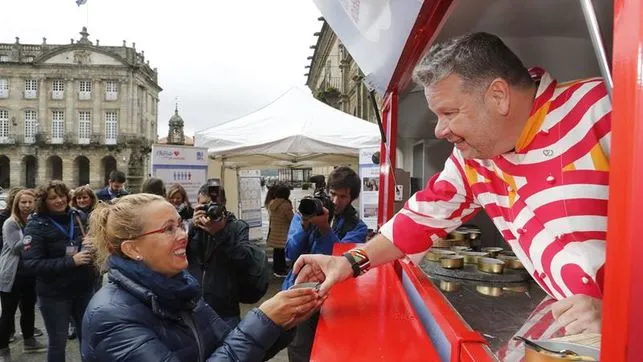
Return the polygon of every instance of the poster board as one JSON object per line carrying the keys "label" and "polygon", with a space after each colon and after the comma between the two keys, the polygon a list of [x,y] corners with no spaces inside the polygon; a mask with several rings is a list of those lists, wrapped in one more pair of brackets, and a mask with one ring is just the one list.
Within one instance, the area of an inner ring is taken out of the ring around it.
{"label": "poster board", "polygon": [[262,217],[261,208],[262,204],[261,195],[261,175],[260,170],[239,170],[238,174],[239,192],[239,219],[244,220],[252,228],[262,227]]}
{"label": "poster board", "polygon": [[359,213],[362,219],[370,230],[377,231],[378,203],[380,173],[380,169],[379,165],[373,163],[372,159],[373,153],[380,151],[379,147],[371,148],[361,149],[359,153],[359,173],[361,182],[360,205]]}
{"label": "poster board", "polygon": [[184,187],[191,203],[195,203],[197,199],[198,190],[207,180],[208,167],[207,148],[201,148],[189,146],[171,145],[160,145],[156,144],[152,146],[152,152],[151,173],[153,177],[161,178],[168,190],[171,185],[178,183]]}

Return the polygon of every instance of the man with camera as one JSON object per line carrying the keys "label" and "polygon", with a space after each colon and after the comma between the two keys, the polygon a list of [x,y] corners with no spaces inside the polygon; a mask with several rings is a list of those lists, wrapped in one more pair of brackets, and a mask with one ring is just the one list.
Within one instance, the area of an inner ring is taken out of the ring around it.
{"label": "man with camera", "polygon": [[[361,183],[358,174],[349,167],[337,167],[328,177],[328,195],[325,191],[325,185],[323,176],[313,176],[310,181],[315,183],[316,187],[313,198],[304,198],[298,207],[298,211],[294,216],[291,222],[285,251],[287,260],[295,261],[301,254],[320,254],[331,255],[334,243],[365,243],[368,229],[365,223],[359,218],[358,213],[351,204],[360,194]],[[289,361],[309,361],[319,313],[297,326],[295,338],[288,348]],[[291,270],[283,284],[283,289],[292,288],[295,278]]]}
{"label": "man with camera", "polygon": [[249,225],[244,221],[238,219],[225,209],[225,191],[216,180],[201,187],[198,197],[198,205],[195,210],[188,236],[187,256],[189,264],[189,270],[200,282],[204,299],[232,328],[240,321],[240,312],[239,303],[255,303],[263,297],[267,290],[271,273],[269,269],[265,251],[249,241]]}

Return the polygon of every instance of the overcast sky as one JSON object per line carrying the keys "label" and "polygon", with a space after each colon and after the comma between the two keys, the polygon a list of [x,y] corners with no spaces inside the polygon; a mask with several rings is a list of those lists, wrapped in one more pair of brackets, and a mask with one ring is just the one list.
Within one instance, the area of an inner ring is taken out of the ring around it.
{"label": "overcast sky", "polygon": [[320,14],[312,0],[192,0],[188,1],[134,0],[87,0],[87,4],[78,7],[73,0],[1,0],[0,10],[4,15],[0,24],[0,43],[13,43],[18,35],[20,42],[40,44],[45,36],[49,44],[69,44],[71,38],[78,39],[81,28],[87,24],[92,42],[99,38],[101,45],[120,45],[126,39],[129,47],[134,41],[138,51],[143,50],[152,67],[158,67],[160,85],[164,90],[160,93],[159,114],[159,135],[167,136],[167,123],[174,110],[175,97],[178,97],[179,111],[185,122],[186,134],[192,136],[194,132],[232,118],[247,114],[271,101],[292,86],[301,86],[305,83],[306,57],[314,53],[310,46],[317,41],[313,34],[321,29]]}

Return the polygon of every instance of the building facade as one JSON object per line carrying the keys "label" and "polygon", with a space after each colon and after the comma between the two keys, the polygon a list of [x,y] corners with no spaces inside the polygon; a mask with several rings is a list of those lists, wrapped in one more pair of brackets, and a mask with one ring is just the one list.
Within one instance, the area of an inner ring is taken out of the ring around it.
{"label": "building facade", "polygon": [[[364,75],[345,47],[323,17],[318,19],[323,22],[321,30],[315,34],[317,38],[317,43],[311,47],[314,51],[313,55],[309,56],[310,64],[306,66],[307,85],[317,99],[344,112],[373,123],[377,123],[377,114],[368,89],[362,82]],[[328,176],[335,166],[315,167],[308,171],[311,175],[319,174]],[[375,95],[375,101],[379,109],[381,105],[381,97]],[[357,165],[348,165],[354,168],[357,170]]]}
{"label": "building facade", "polygon": [[88,37],[87,29],[83,28],[80,39],[65,45],[48,45],[44,37],[41,45],[21,44],[18,37],[14,44],[0,44],[0,187],[21,186],[33,187],[49,180],[58,179],[73,187],[86,184],[98,188],[105,184],[109,173],[116,168],[128,174],[128,188],[138,190],[142,179],[149,171],[151,145],[157,140],[158,96],[161,89],[158,83],[158,72],[145,61],[144,52],[137,52],[134,42],[129,48],[124,41],[122,46],[101,46],[97,39],[94,44]]}
{"label": "building facade", "polygon": [[[347,50],[325,20],[320,18],[323,22],[321,31],[314,34],[318,36],[317,43],[311,47],[314,51],[313,55],[309,57],[310,63],[307,67],[307,80],[306,84],[312,91],[316,98],[344,112],[371,122],[376,122],[377,118],[376,112],[371,101],[369,90],[362,82],[364,75]],[[376,96],[378,108],[382,100]]]}

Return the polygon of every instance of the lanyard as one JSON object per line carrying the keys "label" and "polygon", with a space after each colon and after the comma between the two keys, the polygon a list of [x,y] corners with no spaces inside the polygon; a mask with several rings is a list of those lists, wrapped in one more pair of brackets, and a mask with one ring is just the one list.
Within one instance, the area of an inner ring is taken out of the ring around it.
{"label": "lanyard", "polygon": [[63,234],[67,234],[69,235],[69,239],[73,244],[74,238],[74,229],[73,214],[74,213],[70,212],[69,228],[68,232],[58,223],[51,218],[49,216],[49,219],[57,229],[61,231]]}

